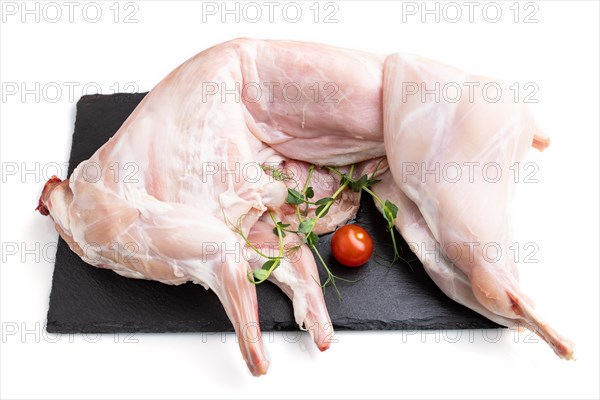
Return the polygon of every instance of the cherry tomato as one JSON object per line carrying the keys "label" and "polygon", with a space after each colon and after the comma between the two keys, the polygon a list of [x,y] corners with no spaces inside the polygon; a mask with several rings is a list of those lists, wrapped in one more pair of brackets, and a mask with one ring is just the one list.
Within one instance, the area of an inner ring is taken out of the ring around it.
{"label": "cherry tomato", "polygon": [[354,224],[348,224],[338,229],[334,234],[331,241],[331,247],[333,256],[342,264],[349,267],[357,267],[367,262],[373,252],[373,242],[366,230],[359,226]]}

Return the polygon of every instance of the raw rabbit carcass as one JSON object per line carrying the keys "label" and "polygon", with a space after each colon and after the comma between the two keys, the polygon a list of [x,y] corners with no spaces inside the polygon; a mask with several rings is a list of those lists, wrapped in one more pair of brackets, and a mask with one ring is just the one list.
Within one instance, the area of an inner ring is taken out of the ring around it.
{"label": "raw rabbit carcass", "polygon": [[[490,155],[482,151],[497,141],[502,144],[502,163],[519,158],[530,144],[543,148],[547,143],[543,137],[533,138],[533,126],[522,110],[503,103],[496,105],[415,103],[402,101],[402,80],[434,80],[446,73],[447,67],[419,58],[387,57],[311,43],[238,39],[205,50],[175,69],[148,94],[114,136],[88,160],[78,166],[68,181],[52,180],[45,185],[38,209],[52,217],[58,232],[84,261],[131,278],[153,279],[170,285],[193,281],[216,292],[235,328],[243,356],[253,375],[265,374],[269,363],[260,340],[255,286],[248,280],[250,269],[259,267],[260,261],[243,258],[244,237],[258,244],[274,240],[267,210],[285,221],[290,215],[285,203],[288,185],[269,174],[268,165],[296,164],[306,170],[308,163],[344,167],[361,162],[367,172],[381,156],[387,156],[394,184],[380,184],[394,201],[402,202],[395,195],[406,194],[432,239],[442,244],[468,235],[487,240],[507,240],[504,207],[510,197],[511,185],[498,186],[494,199],[496,210],[489,225],[479,223],[491,200],[476,184],[455,192],[439,185],[425,185],[413,179],[405,180],[402,163],[432,161],[431,154],[444,155],[438,160],[481,160]],[[292,299],[297,323],[310,331],[320,349],[326,349],[332,328],[317,280],[315,260],[305,246],[301,259],[283,262],[270,278]],[[510,280],[512,291],[500,290],[511,274],[493,273],[485,263],[459,260],[455,266],[463,272],[462,282],[475,300],[465,304],[486,315],[508,321],[532,314],[529,306]],[[318,233],[329,232],[352,217],[358,204],[357,197],[348,192],[317,228]],[[567,341],[545,337],[563,357],[570,355]],[[133,179],[116,179],[133,162],[139,172]],[[133,242],[139,250],[133,260],[122,256]],[[254,327],[250,341],[244,337],[248,327]],[[95,254],[87,254],[82,248],[94,249]],[[510,125],[506,119],[523,118]],[[501,266],[512,273],[513,264]],[[395,224],[404,233],[403,222]]]}

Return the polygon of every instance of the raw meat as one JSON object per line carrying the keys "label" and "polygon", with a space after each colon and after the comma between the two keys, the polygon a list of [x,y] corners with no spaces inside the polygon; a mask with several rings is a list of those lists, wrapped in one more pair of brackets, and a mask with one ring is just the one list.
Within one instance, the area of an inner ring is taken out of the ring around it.
{"label": "raw meat", "polygon": [[[131,278],[153,279],[170,285],[193,281],[213,290],[219,297],[236,330],[244,359],[253,375],[265,374],[269,364],[260,338],[255,287],[247,280],[251,268],[258,268],[264,260],[243,258],[244,236],[262,246],[273,239],[271,222],[264,213],[269,210],[284,221],[294,221],[285,201],[291,182],[274,178],[269,164],[306,171],[309,163],[346,168],[359,162],[359,170],[372,171],[377,159],[386,154],[395,184],[380,184],[379,188],[400,204],[402,213],[395,225],[410,237],[443,244],[468,239],[508,243],[506,206],[513,188],[504,178],[494,187],[480,181],[470,185],[427,184],[405,174],[401,168],[408,163],[498,161],[502,167],[520,158],[531,144],[542,149],[549,141],[534,132],[531,116],[523,108],[503,102],[497,104],[435,103],[402,99],[402,81],[429,82],[468,79],[485,82],[485,78],[468,76],[446,66],[410,56],[384,57],[317,44],[238,39],[209,48],[177,67],[149,93],[110,141],[77,167],[68,181],[50,180],[44,188],[38,209],[52,218],[59,233],[84,261]],[[452,265],[423,262],[445,293],[497,321],[528,320],[542,328],[540,332],[562,357],[570,356],[570,345],[534,318],[528,300],[517,290],[514,264],[505,263],[497,271],[480,259],[471,261],[461,258]],[[320,350],[326,349],[333,331],[318,283],[313,255],[304,245],[299,260],[285,260],[270,278],[293,300],[296,322],[311,333]],[[348,191],[315,230],[323,234],[346,222],[356,211],[359,196]],[[333,192],[336,181],[315,188],[322,194]],[[325,169],[318,169],[313,179],[331,178]],[[417,224],[414,232],[405,227],[410,220]],[[452,293],[449,284],[460,288]],[[287,241],[300,239],[290,234]]]}

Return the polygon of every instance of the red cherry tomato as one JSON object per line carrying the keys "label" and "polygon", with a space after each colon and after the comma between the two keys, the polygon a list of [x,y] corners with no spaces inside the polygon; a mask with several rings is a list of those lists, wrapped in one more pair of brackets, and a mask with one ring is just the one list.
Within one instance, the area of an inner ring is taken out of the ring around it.
{"label": "red cherry tomato", "polygon": [[334,234],[331,241],[331,247],[333,255],[341,264],[350,267],[357,267],[367,262],[373,252],[373,242],[366,230],[359,226],[354,224],[348,224],[338,229]]}

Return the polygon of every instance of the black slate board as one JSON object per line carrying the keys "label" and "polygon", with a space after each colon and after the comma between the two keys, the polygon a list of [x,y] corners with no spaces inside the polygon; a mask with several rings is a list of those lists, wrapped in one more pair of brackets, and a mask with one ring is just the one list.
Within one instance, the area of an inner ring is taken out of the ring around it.
{"label": "black slate board", "polygon": [[[192,283],[174,287],[156,282],[124,278],[111,271],[89,266],[70,250],[63,240],[59,239],[48,314],[47,331],[59,333],[151,332],[173,332],[232,331],[232,326],[214,293]],[[332,322],[337,329],[365,330],[408,329],[493,328],[498,325],[447,298],[432,282],[400,236],[396,236],[405,258],[412,260],[410,264],[399,263],[390,269],[373,261],[368,265],[355,269],[343,268],[329,255],[329,234],[320,240],[319,249],[334,274],[350,279],[360,279],[354,283],[337,283],[344,300],[340,302],[332,288],[326,289],[326,300]],[[112,136],[146,94],[116,94],[83,96],[78,103],[70,160],[69,175],[80,162],[88,158]],[[263,330],[297,330],[290,300],[270,282],[258,286],[260,324]],[[375,242],[375,254],[389,259],[392,254],[391,240],[385,229],[385,222],[374,206],[369,196],[364,196],[356,221],[370,232]]]}

